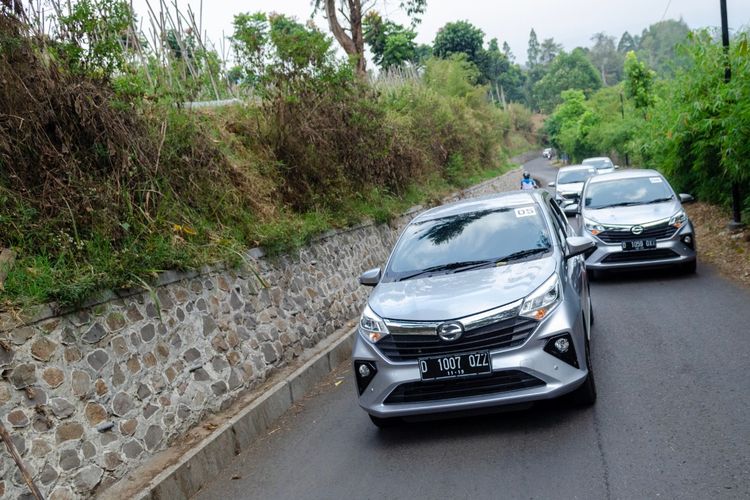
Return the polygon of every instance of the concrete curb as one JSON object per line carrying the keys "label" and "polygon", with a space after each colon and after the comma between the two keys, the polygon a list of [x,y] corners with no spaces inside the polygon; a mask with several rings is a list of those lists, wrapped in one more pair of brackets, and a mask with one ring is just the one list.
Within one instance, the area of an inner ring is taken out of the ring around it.
{"label": "concrete curb", "polygon": [[[128,498],[144,500],[155,500],[191,497],[216,478],[220,471],[229,466],[234,457],[244,451],[296,402],[301,400],[310,390],[334,369],[349,358],[353,347],[355,330],[346,330],[340,335],[322,342],[321,349],[306,362],[282,380],[263,392],[247,406],[182,455],[176,462],[168,466],[145,485],[128,484],[128,480],[137,482],[138,469],[132,472],[101,494],[100,498],[110,499]],[[158,463],[160,457],[156,455],[154,462]],[[170,453],[169,449],[162,453]]]}

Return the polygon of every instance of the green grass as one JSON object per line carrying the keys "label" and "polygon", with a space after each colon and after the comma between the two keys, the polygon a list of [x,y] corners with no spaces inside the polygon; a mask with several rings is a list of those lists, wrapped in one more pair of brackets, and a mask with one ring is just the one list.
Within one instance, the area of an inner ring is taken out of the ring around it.
{"label": "green grass", "polygon": [[496,165],[473,173],[466,178],[454,177],[452,183],[438,175],[432,175],[422,183],[409,185],[400,196],[377,188],[351,195],[335,209],[324,209],[303,213],[283,212],[272,222],[256,222],[251,214],[235,226],[222,226],[213,221],[193,215],[190,227],[198,234],[192,235],[174,230],[169,221],[161,219],[162,231],[156,233],[153,229],[128,227],[129,234],[127,244],[119,250],[113,249],[107,238],[94,236],[78,251],[61,252],[55,260],[43,255],[25,255],[24,249],[18,249],[19,257],[6,278],[1,306],[23,307],[54,301],[62,305],[72,305],[82,302],[97,292],[105,289],[140,285],[167,269],[189,269],[219,262],[240,264],[240,254],[252,244],[259,244],[271,256],[290,252],[303,246],[316,236],[328,230],[347,227],[369,220],[384,224],[403,213],[410,207],[421,204],[435,204],[455,190],[501,175],[514,166],[503,160]]}

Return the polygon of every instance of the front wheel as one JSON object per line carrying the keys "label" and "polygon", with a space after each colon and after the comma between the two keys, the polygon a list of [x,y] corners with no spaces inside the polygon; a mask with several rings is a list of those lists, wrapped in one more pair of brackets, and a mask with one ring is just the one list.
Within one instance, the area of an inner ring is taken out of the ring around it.
{"label": "front wheel", "polygon": [[682,265],[682,269],[683,273],[688,275],[693,274],[695,274],[697,270],[697,259]]}
{"label": "front wheel", "polygon": [[381,429],[391,428],[397,425],[402,422],[400,418],[383,418],[374,416],[368,414],[371,420],[374,425]]}
{"label": "front wheel", "polygon": [[585,342],[585,358],[588,371],[587,377],[584,383],[574,391],[571,394],[571,400],[574,405],[580,407],[587,407],[591,406],[596,402],[597,396],[595,381],[590,355],[590,344],[586,335]]}

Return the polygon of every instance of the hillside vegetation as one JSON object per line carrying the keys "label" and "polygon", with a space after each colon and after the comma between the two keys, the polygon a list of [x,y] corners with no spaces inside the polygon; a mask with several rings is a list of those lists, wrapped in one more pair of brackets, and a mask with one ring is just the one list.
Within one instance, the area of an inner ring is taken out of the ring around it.
{"label": "hillside vegetation", "polygon": [[[676,189],[696,195],[703,200],[726,206],[731,204],[732,184],[738,185],[743,197],[743,210],[750,213],[750,170],[746,167],[750,152],[750,35],[746,32],[737,33],[731,42],[728,57],[724,55],[720,40],[715,32],[704,30],[691,33],[676,48],[681,64],[672,74],[657,73],[634,52],[627,53],[624,64],[624,81],[618,85],[604,88],[587,97],[581,90],[570,89],[561,93],[562,102],[546,122],[546,130],[553,145],[576,162],[588,156],[611,155],[624,165],[627,158],[632,165],[659,169],[668,176]],[[724,75],[726,63],[731,67],[732,79],[725,83]]]}
{"label": "hillside vegetation", "polygon": [[205,69],[204,78],[186,67],[185,43],[167,59],[168,69],[153,54],[144,65],[121,44],[104,45],[105,56],[91,49],[107,37],[101,31],[89,44],[39,35],[17,16],[4,11],[0,18],[0,220],[0,247],[12,248],[18,256],[2,286],[2,308],[51,301],[70,306],[105,288],[144,285],[161,270],[194,268],[220,261],[238,263],[246,249],[260,244],[273,254],[295,248],[320,232],[368,218],[383,221],[412,204],[437,198],[444,193],[503,171],[510,151],[528,148],[533,135],[530,113],[516,104],[503,111],[489,100],[475,67],[462,56],[428,60],[419,76],[376,88],[355,75],[351,64],[336,57],[326,34],[283,16],[237,16],[235,39],[243,100],[237,105],[203,111],[184,109],[180,104],[224,77],[206,53],[190,52],[191,64]]}

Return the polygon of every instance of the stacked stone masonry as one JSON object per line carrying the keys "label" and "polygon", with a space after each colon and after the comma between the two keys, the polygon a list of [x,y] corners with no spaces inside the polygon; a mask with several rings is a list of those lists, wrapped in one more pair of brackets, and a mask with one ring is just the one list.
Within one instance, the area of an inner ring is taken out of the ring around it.
{"label": "stacked stone masonry", "polygon": [[[51,316],[0,331],[0,417],[40,490],[50,499],[90,497],[107,487],[211,414],[226,409],[237,395],[262,383],[270,375],[359,315],[369,290],[359,286],[356,277],[366,269],[383,264],[402,227],[412,216],[406,215],[392,225],[367,225],[323,236],[292,256],[253,259],[255,270],[214,271],[201,275],[187,276],[149,291],[111,300],[61,316]],[[5,448],[0,447],[0,498],[32,498],[18,469]],[[520,175],[514,172],[465,192],[468,197],[513,188]],[[0,324],[14,325],[13,317],[0,318]]]}

